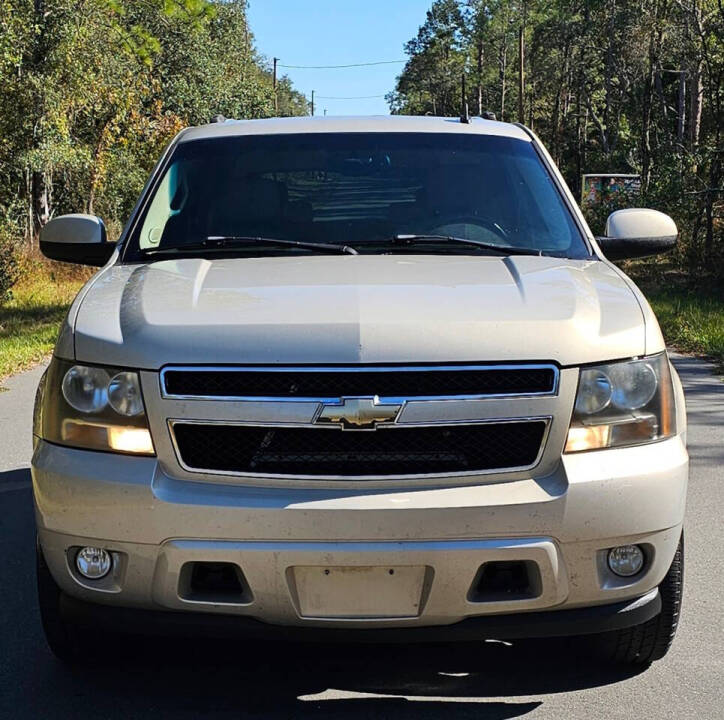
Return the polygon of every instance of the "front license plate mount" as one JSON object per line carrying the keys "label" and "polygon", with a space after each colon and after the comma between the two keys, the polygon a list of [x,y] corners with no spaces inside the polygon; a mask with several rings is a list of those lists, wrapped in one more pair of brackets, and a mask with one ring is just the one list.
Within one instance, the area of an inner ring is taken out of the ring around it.
{"label": "front license plate mount", "polygon": [[421,614],[424,592],[433,569],[423,566],[296,566],[288,569],[288,577],[300,616],[306,618],[329,619],[376,619],[415,618]]}

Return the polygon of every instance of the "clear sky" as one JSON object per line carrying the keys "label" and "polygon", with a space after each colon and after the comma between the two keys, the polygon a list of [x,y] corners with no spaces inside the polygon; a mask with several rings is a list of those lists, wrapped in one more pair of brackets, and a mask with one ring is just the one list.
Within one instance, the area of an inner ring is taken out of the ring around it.
{"label": "clear sky", "polygon": [[[403,44],[413,37],[422,23],[432,0],[249,0],[249,20],[258,50],[268,58],[279,57],[280,64],[299,65],[335,65],[405,59]],[[389,108],[383,97],[354,100],[331,100],[324,97],[382,96],[394,88],[395,79],[404,64],[329,70],[279,68],[279,74],[288,74],[297,89],[309,97],[315,89],[315,114],[322,115],[326,107],[328,115],[355,115],[388,114]]]}

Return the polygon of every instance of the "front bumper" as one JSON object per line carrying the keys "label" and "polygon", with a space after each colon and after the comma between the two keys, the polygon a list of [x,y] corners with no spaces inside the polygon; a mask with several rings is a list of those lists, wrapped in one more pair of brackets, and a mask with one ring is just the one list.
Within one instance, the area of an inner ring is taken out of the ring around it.
{"label": "front bumper", "polygon": [[[681,437],[650,445],[566,456],[548,476],[454,487],[393,490],[349,488],[267,488],[181,480],[167,475],[158,460],[72,450],[39,442],[32,463],[39,538],[47,562],[57,583],[70,599],[149,611],[232,616],[284,626],[365,629],[447,626],[485,616],[566,611],[595,606],[608,606],[646,596],[661,582],[671,562],[682,530],[689,459]],[[295,586],[295,567],[374,567],[425,568],[423,588],[416,611],[405,616],[327,617],[306,611]],[[250,587],[250,595],[237,602],[191,599],[179,591],[183,566],[192,561],[237,563]],[[495,560],[532,562],[540,574],[540,587],[534,596],[472,601],[469,592],[481,564]],[[95,584],[79,577],[72,569],[72,548],[98,544],[116,553],[112,575]],[[616,578],[605,568],[606,549],[630,542],[642,544],[648,553],[645,570],[633,579]]]}
{"label": "front bumper", "polygon": [[91,603],[62,594],[60,605],[61,616],[67,621],[96,632],[101,628],[117,633],[140,635],[183,637],[196,636],[227,641],[231,638],[309,642],[321,643],[332,642],[402,643],[417,642],[455,642],[478,641],[488,638],[507,640],[569,636],[600,633],[639,625],[654,617],[661,611],[662,603],[659,593],[656,589],[634,600],[583,608],[474,617],[449,625],[439,626],[350,629],[343,627],[294,627],[265,624],[253,618],[190,612],[174,612],[132,609]]}

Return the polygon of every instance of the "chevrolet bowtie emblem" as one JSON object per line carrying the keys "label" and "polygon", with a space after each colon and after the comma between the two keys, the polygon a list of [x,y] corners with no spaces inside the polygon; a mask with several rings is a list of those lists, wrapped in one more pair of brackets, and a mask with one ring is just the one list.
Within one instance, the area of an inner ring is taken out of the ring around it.
{"label": "chevrolet bowtie emblem", "polygon": [[374,429],[378,424],[391,423],[395,421],[402,407],[400,404],[379,404],[379,398],[342,398],[339,403],[325,404],[317,419],[318,423],[330,423],[342,425],[343,428],[362,429]]}

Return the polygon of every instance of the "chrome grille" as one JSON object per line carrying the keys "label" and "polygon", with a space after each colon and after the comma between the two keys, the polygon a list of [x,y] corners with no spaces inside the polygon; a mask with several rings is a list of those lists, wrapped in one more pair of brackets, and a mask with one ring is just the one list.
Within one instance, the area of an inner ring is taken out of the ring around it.
{"label": "chrome grille", "polygon": [[371,479],[434,477],[531,470],[541,461],[558,404],[559,383],[562,372],[554,363],[521,364],[381,366],[277,366],[165,367],[160,375],[160,396],[173,450],[181,470],[189,473],[226,474],[264,478]]}

